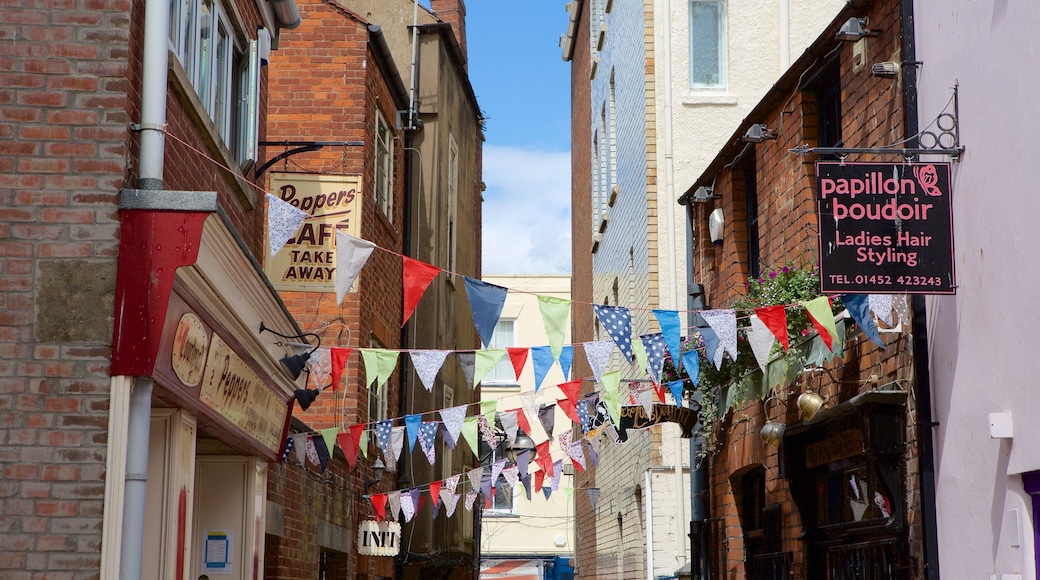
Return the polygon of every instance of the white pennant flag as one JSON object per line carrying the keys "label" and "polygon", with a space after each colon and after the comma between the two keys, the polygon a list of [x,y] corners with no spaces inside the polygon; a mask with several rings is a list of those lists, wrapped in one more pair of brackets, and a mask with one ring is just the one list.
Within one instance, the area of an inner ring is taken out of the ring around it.
{"label": "white pennant flag", "polygon": [[474,503],[476,499],[479,492],[476,490],[472,490],[466,494],[465,507],[467,511],[472,511]]}
{"label": "white pennant flag", "polygon": [[305,464],[307,455],[306,445],[309,439],[308,434],[296,434],[292,435],[294,443],[295,456],[297,463],[301,466]]}
{"label": "white pennant flag", "polygon": [[518,426],[517,411],[506,411],[499,413],[498,417],[506,433],[508,442],[512,444],[515,442],[518,430]]}
{"label": "white pennant flag", "polygon": [[472,490],[479,490],[483,473],[483,467],[478,467],[466,473]]}
{"label": "white pennant flag", "polygon": [[650,389],[645,389],[638,392],[637,399],[639,403],[645,410],[648,421],[653,415],[653,391]]}
{"label": "white pennant flag", "polygon": [[502,474],[505,478],[510,488],[514,488],[519,481],[518,466],[515,465],[510,467],[503,469]]}
{"label": "white pennant flag", "polygon": [[492,487],[495,487],[499,476],[503,470],[507,461],[506,459],[503,459],[496,461],[492,464],[491,477]]}
{"label": "white pennant flag", "polygon": [[717,369],[721,362],[723,350],[731,355],[731,361],[738,358],[736,321],[735,310],[729,309],[719,309],[717,310],[708,310],[700,312],[701,315],[715,333],[721,343],[715,354],[715,362]]}
{"label": "white pennant flag", "polygon": [[307,213],[282,200],[278,197],[268,193],[266,197],[268,202],[268,210],[267,214],[270,255],[275,256],[302,225],[307,217]]}
{"label": "white pennant flag", "polygon": [[757,315],[753,314],[750,317],[751,329],[746,332],[746,335],[755,357],[762,370],[765,371],[769,356],[773,346],[776,341],[776,337],[760,319]]}
{"label": "white pennant flag", "polygon": [[410,493],[400,493],[400,500],[402,513],[404,517],[404,521],[407,523],[412,519],[415,513],[415,508]]}
{"label": "white pennant flag", "polygon": [[401,491],[399,490],[388,493],[388,502],[391,512],[393,521],[399,520],[401,508]]}
{"label": "white pennant flag", "polygon": [[870,310],[889,327],[893,326],[892,314],[893,306],[892,296],[885,294],[871,294],[867,296]]}
{"label": "white pennant flag", "polygon": [[611,340],[583,342],[584,351],[590,367],[593,372],[596,382],[600,382],[602,374],[609,362],[610,355],[615,343]]}
{"label": "white pennant flag", "polygon": [[455,493],[458,484],[460,479],[460,474],[455,474],[444,480],[442,487],[442,490],[447,490],[451,493]]}
{"label": "white pennant flag", "polygon": [[468,405],[461,405],[456,407],[440,410],[439,412],[442,421],[452,439],[453,445],[457,443],[460,436],[462,427],[466,414]]}
{"label": "white pennant flag", "polygon": [[327,348],[322,347],[312,352],[308,360],[309,374],[307,381],[311,388],[315,388],[321,390],[328,386],[331,381],[331,350]]}
{"label": "white pennant flag", "polygon": [[586,460],[581,440],[577,441],[573,441],[567,450],[566,449],[568,455],[572,460],[580,465],[583,470],[586,469]]}
{"label": "white pennant flag", "polygon": [[456,510],[459,499],[461,497],[460,494],[451,494],[449,499],[445,499],[446,509],[446,517],[452,517]]}
{"label": "white pennant flag", "polygon": [[423,385],[428,392],[432,392],[436,377],[446,358],[453,351],[441,350],[413,350],[409,352],[412,364]]}
{"label": "white pennant flag", "polygon": [[335,275],[335,281],[337,297],[337,304],[340,304],[347,293],[352,286],[360,271],[376,246],[370,242],[355,237],[338,230],[336,232],[337,260]]}

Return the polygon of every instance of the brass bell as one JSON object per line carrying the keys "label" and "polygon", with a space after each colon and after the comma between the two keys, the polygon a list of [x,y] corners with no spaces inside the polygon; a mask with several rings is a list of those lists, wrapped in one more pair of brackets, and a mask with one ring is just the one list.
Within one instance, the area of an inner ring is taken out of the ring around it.
{"label": "brass bell", "polygon": [[760,434],[762,439],[765,444],[775,447],[779,447],[782,440],[783,434],[786,428],[786,425],[782,423],[772,422],[767,422],[761,429]]}
{"label": "brass bell", "polygon": [[798,396],[797,403],[802,419],[806,421],[812,420],[816,415],[822,406],[824,402],[822,397],[816,393],[808,391]]}

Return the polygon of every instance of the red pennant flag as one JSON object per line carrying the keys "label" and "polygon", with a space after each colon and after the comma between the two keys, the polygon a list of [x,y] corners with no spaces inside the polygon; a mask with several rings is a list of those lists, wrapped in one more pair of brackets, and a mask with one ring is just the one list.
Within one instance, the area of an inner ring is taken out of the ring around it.
{"label": "red pennant flag", "polygon": [[531,427],[526,413],[523,408],[518,408],[516,409],[509,409],[506,411],[515,411],[518,425],[526,434],[530,435],[531,431]]}
{"label": "red pennant flag", "polygon": [[560,408],[573,422],[577,423],[581,422],[576,410],[576,404],[569,399],[566,398],[562,399],[558,399],[557,402]]}
{"label": "red pennant flag", "polygon": [[[807,308],[806,312],[822,340],[829,350],[833,351],[833,339],[828,328],[819,322]],[[828,308],[832,309],[833,305],[830,297],[827,297]]]}
{"label": "red pennant flag", "polygon": [[442,486],[442,481],[430,482],[429,493],[435,507],[439,504],[439,493]]}
{"label": "red pennant flag", "polygon": [[352,436],[356,449],[355,450],[355,458],[356,460],[357,447],[360,443],[362,435],[365,429],[365,424],[357,424],[349,427],[350,432]]}
{"label": "red pennant flag", "polygon": [[376,515],[376,520],[381,521],[386,519],[385,507],[387,500],[387,494],[376,494],[370,496],[370,500]]}
{"label": "red pennant flag", "polygon": [[571,463],[575,471],[575,473],[580,473],[584,471],[579,461],[572,459]]}
{"label": "red pennant flag", "polygon": [[521,374],[529,353],[529,349],[525,347],[509,347],[506,349],[514,369],[516,379],[519,380]]}
{"label": "red pennant flag", "polygon": [[350,430],[346,432],[340,432],[337,436],[339,444],[345,455],[350,469],[352,470],[356,466],[358,450],[357,441]]}
{"label": "red pennant flag", "polygon": [[783,346],[785,350],[789,350],[789,341],[786,317],[786,310],[784,305],[771,306],[755,309],[755,313],[767,328],[773,333]]}
{"label": "red pennant flag", "polygon": [[553,472],[553,466],[550,448],[550,442],[548,440],[536,445],[537,456],[536,461],[541,468],[542,471],[551,476]]}
{"label": "red pennant flag", "polygon": [[534,480],[535,478],[534,485],[535,483],[534,492],[536,493],[540,492],[543,485],[545,474],[544,470],[540,470],[534,473]]}
{"label": "red pennant flag", "polygon": [[334,348],[330,348],[331,368],[332,390],[335,391],[340,381],[342,374],[345,369],[349,356],[353,350],[349,348]]}
{"label": "red pennant flag", "polygon": [[[489,497],[485,496],[484,500],[485,502],[485,509],[490,509],[491,507],[491,501]],[[491,489],[491,494],[493,497],[495,493],[495,489],[493,486]]]}
{"label": "red pennant flag", "polygon": [[584,379],[578,379],[564,383],[558,385],[559,388],[570,401],[573,408],[576,405],[579,393],[583,380]]}
{"label": "red pennant flag", "polygon": [[402,255],[403,267],[404,307],[402,325],[410,318],[418,302],[429,285],[441,270],[436,267]]}
{"label": "red pennant flag", "polygon": [[416,506],[415,509],[415,514],[418,514],[424,504],[425,500],[425,497],[421,496],[420,496]]}
{"label": "red pennant flag", "polygon": [[665,399],[664,387],[656,383],[652,383],[652,385],[654,392],[657,396],[659,402],[664,403]]}

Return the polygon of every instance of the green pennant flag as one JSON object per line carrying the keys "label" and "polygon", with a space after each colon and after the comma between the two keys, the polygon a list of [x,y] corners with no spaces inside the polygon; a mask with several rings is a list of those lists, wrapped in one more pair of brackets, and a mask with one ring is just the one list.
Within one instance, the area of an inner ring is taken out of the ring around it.
{"label": "green pennant flag", "polygon": [[537,295],[537,297],[550,347],[555,361],[559,359],[562,350],[571,304],[570,300],[554,297]]}
{"label": "green pennant flag", "polygon": [[337,427],[320,430],[320,432],[325,444],[331,455],[336,442],[336,436],[341,430]]}
{"label": "green pennant flag", "polygon": [[600,380],[602,387],[601,392],[620,393],[620,382],[621,370],[603,373]]}
{"label": "green pennant flag", "polygon": [[489,425],[494,429],[495,422],[496,410],[498,401],[495,398],[494,400],[480,401],[481,412],[487,420]]}
{"label": "green pennant flag", "polygon": [[492,369],[503,359],[507,352],[505,349],[494,349],[490,350],[475,350],[474,382],[479,383],[486,375]]}
{"label": "green pennant flag", "polygon": [[479,455],[478,446],[478,417],[475,415],[465,417],[462,424],[461,433],[475,455]]}
{"label": "green pennant flag", "polygon": [[383,349],[360,349],[362,354],[363,361],[365,368],[367,384],[370,385],[373,379],[378,381],[377,386],[379,392],[389,379],[396,366],[399,352]]}
{"label": "green pennant flag", "polygon": [[830,299],[826,296],[820,296],[812,300],[802,303],[819,333],[821,338],[829,349],[833,351],[834,342],[838,340],[838,335],[834,320],[834,316],[831,310]]}
{"label": "green pennant flag", "polygon": [[600,395],[602,400],[606,406],[612,422],[615,426],[620,424],[621,400],[619,391],[620,387],[620,379],[621,371],[619,370],[602,374],[601,379],[603,386]]}
{"label": "green pennant flag", "polygon": [[363,430],[359,438],[359,449],[364,457],[368,459],[369,454],[368,451],[369,431],[367,430]]}
{"label": "green pennant flag", "polygon": [[644,344],[643,344],[642,340],[632,340],[632,349],[635,357],[637,369],[639,372],[645,374],[647,369],[647,365],[648,359]]}

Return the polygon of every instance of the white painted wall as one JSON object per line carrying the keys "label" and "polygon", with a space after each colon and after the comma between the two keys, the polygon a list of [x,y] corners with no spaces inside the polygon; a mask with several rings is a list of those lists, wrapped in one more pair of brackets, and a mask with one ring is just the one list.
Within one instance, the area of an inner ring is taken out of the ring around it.
{"label": "white painted wall", "polygon": [[[967,151],[953,168],[953,186],[957,296],[930,298],[928,325],[936,434],[937,514],[939,530],[940,572],[962,578],[990,578],[995,574],[1021,574],[1021,578],[1036,579],[1030,499],[1023,493],[1020,473],[1040,469],[1040,402],[1037,396],[1035,326],[1040,317],[1039,229],[1036,224],[1040,211],[1040,166],[1035,159],[1035,137],[1040,131],[1040,116],[1036,115],[1040,80],[1040,43],[1036,40],[1035,23],[1040,21],[1040,6],[1037,2],[948,0],[941,2],[915,2],[920,106],[920,125],[924,129],[949,102],[952,85],[959,84],[960,138]],[[1013,414],[1013,439],[990,439],[987,414],[1009,411]],[[1019,530],[1013,524],[1012,509],[1018,509]],[[1018,547],[1012,539],[1019,532]]]}

